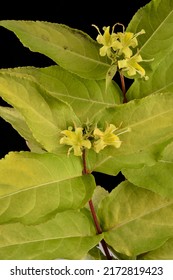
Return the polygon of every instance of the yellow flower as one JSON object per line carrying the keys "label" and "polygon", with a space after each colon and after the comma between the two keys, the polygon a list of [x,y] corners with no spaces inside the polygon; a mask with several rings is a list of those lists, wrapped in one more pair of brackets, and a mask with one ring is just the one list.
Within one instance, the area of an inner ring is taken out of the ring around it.
{"label": "yellow flower", "polygon": [[[91,25],[96,28],[99,34],[96,39],[98,43],[103,45],[104,46],[100,48],[100,55],[103,56],[108,55],[109,58],[114,58],[114,56],[116,60],[116,56],[114,54],[116,51],[118,56],[124,54],[125,57],[130,58],[133,54],[131,47],[134,48],[138,46],[138,43],[137,38],[140,34],[144,34],[145,32],[143,29],[139,32],[135,34],[131,32],[125,32],[124,29],[125,29],[123,25],[118,23],[112,27],[112,31],[110,35],[110,26],[106,27],[103,27],[104,34],[102,35],[99,29],[96,25]],[[122,25],[123,27],[123,32],[121,32],[115,33],[114,30],[116,25]]]}
{"label": "yellow flower", "polygon": [[125,54],[123,55],[127,58],[130,58],[133,54],[133,53],[130,47],[134,48],[138,46],[137,36],[146,32],[142,29],[141,31],[135,34],[131,32],[119,32],[117,33],[117,37],[119,41],[119,45],[118,48],[119,50],[118,55]]}
{"label": "yellow flower", "polygon": [[73,148],[74,151],[74,155],[77,156],[81,156],[82,154],[82,150],[85,148],[90,149],[91,147],[91,142],[88,140],[86,140],[83,134],[83,128],[81,127],[77,127],[79,128],[75,128],[75,131],[70,130],[72,129],[67,130],[63,130],[61,133],[64,135],[60,140],[60,144],[64,144],[67,145],[72,146],[68,151],[68,156]]}
{"label": "yellow flower", "polygon": [[120,43],[119,41],[119,53],[118,53],[119,55],[124,54],[126,58],[127,57],[131,57],[133,53],[131,49],[129,48],[131,47],[135,48],[138,44],[137,39],[135,38],[133,33],[129,32],[122,33],[121,32],[117,33]]}
{"label": "yellow flower", "polygon": [[104,46],[100,48],[100,56],[103,56],[108,55],[108,58],[111,54],[111,48],[115,47],[116,49],[117,44],[116,39],[117,41],[117,35],[113,32],[114,30],[114,28],[112,28],[112,32],[110,35],[110,26],[106,27],[103,27],[104,34],[102,35],[99,29],[96,25],[91,25],[93,26],[98,30],[99,34],[96,39],[98,43],[103,45]]}
{"label": "yellow flower", "polygon": [[107,146],[115,146],[113,147],[118,148],[120,147],[122,142],[120,140],[118,136],[114,134],[114,131],[118,129],[115,125],[111,124],[109,126],[108,125],[106,129],[103,133],[100,129],[96,128],[94,130],[93,134],[96,140],[93,145],[95,146],[93,147],[96,153],[99,153],[101,149],[102,150]]}
{"label": "yellow flower", "polygon": [[143,61],[142,57],[138,54],[137,54],[133,56],[132,57],[121,60],[118,61],[118,65],[119,69],[122,69],[122,71],[126,71],[129,76],[133,76],[137,74],[138,73],[141,77],[142,78],[144,77],[146,80],[147,78],[145,75],[145,71],[143,67],[139,65],[140,64],[138,63]]}

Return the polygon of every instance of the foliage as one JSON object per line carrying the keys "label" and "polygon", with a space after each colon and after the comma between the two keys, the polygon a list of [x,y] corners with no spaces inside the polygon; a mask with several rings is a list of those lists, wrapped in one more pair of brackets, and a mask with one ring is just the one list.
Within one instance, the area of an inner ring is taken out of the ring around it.
{"label": "foliage", "polygon": [[[15,33],[24,46],[34,52],[38,52],[51,58],[56,64],[45,68],[27,67],[0,70],[0,95],[10,106],[0,108],[0,116],[12,125],[26,141],[30,152],[11,152],[0,160],[0,259],[149,259],[173,259],[173,103],[173,80],[172,76],[173,58],[173,0],[153,0],[137,11],[125,31],[123,24],[115,24],[112,28],[104,27],[102,33],[96,25],[96,41],[83,32],[64,25],[50,22],[5,20],[0,21],[1,26]],[[116,176],[120,171],[125,177],[125,181],[121,183],[109,193],[102,186],[96,186],[93,171]],[[126,93],[125,81],[130,78],[132,82]],[[114,81],[120,76],[121,87]],[[122,28],[122,32],[116,32],[117,25]]]}

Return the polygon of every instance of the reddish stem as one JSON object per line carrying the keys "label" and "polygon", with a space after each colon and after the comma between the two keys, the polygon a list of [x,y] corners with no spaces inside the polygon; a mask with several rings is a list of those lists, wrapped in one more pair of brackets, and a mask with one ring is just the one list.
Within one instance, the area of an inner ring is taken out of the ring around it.
{"label": "reddish stem", "polygon": [[[94,223],[96,228],[97,234],[102,234],[102,230],[99,223],[94,206],[91,198],[89,201],[89,205],[90,209],[93,219]],[[82,170],[83,175],[90,174],[90,173],[87,168],[86,161],[86,152],[84,148],[82,155],[83,165],[83,172]],[[101,243],[103,250],[108,260],[111,260],[112,258],[110,254],[106,243],[104,239],[102,239],[100,243]]]}
{"label": "reddish stem", "polygon": [[[92,200],[90,200],[89,203],[90,208],[91,212],[94,222],[97,232],[97,234],[101,234],[102,232],[102,230],[98,221],[94,207]],[[108,260],[112,260],[112,258],[110,254],[106,243],[104,239],[102,239],[100,243],[101,243],[103,250]]]}
{"label": "reddish stem", "polygon": [[121,85],[123,96],[123,103],[127,103],[126,93],[126,89],[125,84],[124,76],[120,71],[120,77]]}
{"label": "reddish stem", "polygon": [[83,175],[91,173],[87,170],[86,159],[86,151],[84,148],[82,154],[83,168],[83,172],[82,170]]}
{"label": "reddish stem", "polygon": [[98,235],[99,234],[103,233],[102,232],[102,230],[99,224],[96,214],[92,200],[89,200],[89,204],[91,212],[94,222]]}

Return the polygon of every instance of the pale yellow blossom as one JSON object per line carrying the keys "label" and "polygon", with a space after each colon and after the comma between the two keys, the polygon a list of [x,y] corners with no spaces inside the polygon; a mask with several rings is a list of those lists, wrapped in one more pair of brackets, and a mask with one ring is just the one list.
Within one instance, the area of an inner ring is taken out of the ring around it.
{"label": "pale yellow blossom", "polygon": [[129,76],[133,76],[137,74],[138,73],[141,77],[142,78],[144,77],[146,80],[147,78],[145,75],[145,71],[143,67],[138,63],[143,61],[141,55],[137,54],[133,56],[132,57],[121,60],[118,61],[118,68],[121,69],[126,72]]}
{"label": "pale yellow blossom", "polygon": [[64,130],[61,132],[64,136],[60,139],[60,144],[63,144],[71,146],[68,151],[68,155],[70,154],[71,150],[74,150],[74,155],[77,156],[81,156],[82,154],[82,150],[85,148],[90,149],[91,147],[91,143],[87,138],[86,140],[83,134],[83,128],[81,127],[77,127],[79,128],[75,128],[75,131],[69,130]]}
{"label": "pale yellow blossom", "polygon": [[103,45],[104,46],[100,48],[100,56],[104,56],[106,55],[110,56],[111,52],[111,48],[116,48],[117,42],[117,36],[114,32],[113,33],[114,29],[113,27],[111,35],[110,33],[110,26],[106,27],[103,27],[104,34],[102,35],[99,29],[96,25],[92,25],[98,30],[99,34],[96,39],[98,43]]}
{"label": "pale yellow blossom", "polygon": [[96,140],[93,145],[95,147],[93,147],[96,153],[98,153],[102,150],[107,146],[115,146],[113,147],[118,148],[120,147],[122,142],[120,141],[119,137],[115,134],[113,133],[118,129],[115,125],[111,124],[109,125],[107,125],[107,127],[104,132],[99,129],[100,128],[95,128],[93,134]]}
{"label": "pale yellow blossom", "polygon": [[119,56],[123,54],[125,58],[130,58],[133,54],[133,52],[131,48],[136,48],[138,46],[138,42],[137,37],[138,36],[145,33],[146,32],[142,29],[141,31],[136,34],[135,34],[131,32],[119,32],[117,33],[117,37],[119,41],[119,49],[118,54]]}

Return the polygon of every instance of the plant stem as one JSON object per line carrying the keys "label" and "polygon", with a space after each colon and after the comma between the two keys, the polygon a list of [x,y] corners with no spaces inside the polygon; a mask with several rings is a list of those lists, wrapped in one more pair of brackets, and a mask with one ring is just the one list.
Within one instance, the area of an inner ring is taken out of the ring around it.
{"label": "plant stem", "polygon": [[[99,223],[94,206],[91,198],[89,201],[89,205],[90,209],[93,219],[94,223],[96,228],[97,234],[102,234],[102,230]],[[101,243],[102,247],[107,259],[109,260],[113,259],[112,258],[109,251],[106,243],[104,239],[102,239],[100,243]],[[90,174],[90,173],[87,168],[86,161],[86,152],[84,148],[82,156],[83,164],[83,175]]]}
{"label": "plant stem", "polygon": [[86,151],[87,150],[83,149],[82,156],[83,166],[83,170],[82,172],[85,176],[85,174],[89,174],[91,173],[87,170],[86,157]]}
{"label": "plant stem", "polygon": [[127,103],[126,94],[126,90],[124,76],[120,71],[120,75],[121,87],[123,95],[123,103]]}
{"label": "plant stem", "polygon": [[99,234],[103,233],[102,232],[102,230],[99,224],[96,214],[92,200],[89,200],[89,205],[91,212],[94,222],[98,235]]}
{"label": "plant stem", "polygon": [[[89,203],[90,208],[91,212],[94,222],[97,232],[97,234],[101,234],[102,232],[102,230],[98,221],[94,207],[92,200],[90,200]],[[104,239],[102,239],[100,243],[101,243],[103,250],[108,260],[111,260],[112,258],[110,254],[106,243]]]}

